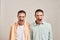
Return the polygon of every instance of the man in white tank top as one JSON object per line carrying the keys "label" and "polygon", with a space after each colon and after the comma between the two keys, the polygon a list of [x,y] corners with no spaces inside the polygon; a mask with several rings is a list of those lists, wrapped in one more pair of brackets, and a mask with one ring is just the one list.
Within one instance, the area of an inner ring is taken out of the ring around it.
{"label": "man in white tank top", "polygon": [[24,28],[24,24],[25,18],[26,15],[24,11],[22,13],[20,10],[21,13],[18,12],[18,16],[17,14],[18,20],[18,24],[19,24],[17,28],[17,32],[16,39],[19,40],[25,40]]}

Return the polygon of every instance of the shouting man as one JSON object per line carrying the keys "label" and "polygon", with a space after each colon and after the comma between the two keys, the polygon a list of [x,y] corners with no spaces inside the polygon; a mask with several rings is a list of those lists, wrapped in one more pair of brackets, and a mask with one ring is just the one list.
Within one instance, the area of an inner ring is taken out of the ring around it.
{"label": "shouting man", "polygon": [[48,23],[43,21],[44,14],[43,10],[39,9],[38,8],[35,12],[35,18],[36,18],[35,22],[32,23],[30,27],[31,33],[31,40],[52,40],[52,32],[51,25]]}

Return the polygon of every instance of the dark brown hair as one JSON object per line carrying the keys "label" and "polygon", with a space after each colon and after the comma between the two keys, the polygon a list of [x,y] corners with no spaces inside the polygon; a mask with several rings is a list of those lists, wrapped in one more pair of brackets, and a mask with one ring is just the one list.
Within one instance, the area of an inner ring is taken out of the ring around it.
{"label": "dark brown hair", "polygon": [[41,9],[37,9],[35,12],[35,16],[37,12],[42,12],[44,14],[43,10]]}
{"label": "dark brown hair", "polygon": [[24,10],[20,10],[20,12],[19,10],[17,15],[19,15],[19,13],[24,13],[26,16],[26,12]]}

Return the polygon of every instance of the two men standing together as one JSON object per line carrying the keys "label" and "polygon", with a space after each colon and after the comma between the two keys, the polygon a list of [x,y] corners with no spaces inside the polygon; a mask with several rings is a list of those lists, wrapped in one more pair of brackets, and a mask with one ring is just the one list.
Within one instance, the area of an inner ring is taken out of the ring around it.
{"label": "two men standing together", "polygon": [[53,40],[52,36],[52,32],[51,25],[48,23],[43,21],[44,15],[44,13],[42,9],[38,9],[35,11],[35,15],[34,15],[36,19],[35,22],[34,22],[31,24],[27,23],[26,19],[25,21],[26,16],[26,12],[23,10],[18,11],[17,15],[18,21],[17,21],[12,24],[10,29],[9,40]]}

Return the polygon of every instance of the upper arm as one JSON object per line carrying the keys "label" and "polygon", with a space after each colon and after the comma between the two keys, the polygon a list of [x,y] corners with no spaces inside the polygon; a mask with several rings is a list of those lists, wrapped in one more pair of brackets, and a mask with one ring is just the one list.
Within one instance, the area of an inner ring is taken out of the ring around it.
{"label": "upper arm", "polygon": [[12,29],[12,25],[10,28],[9,35],[9,40],[11,40]]}

